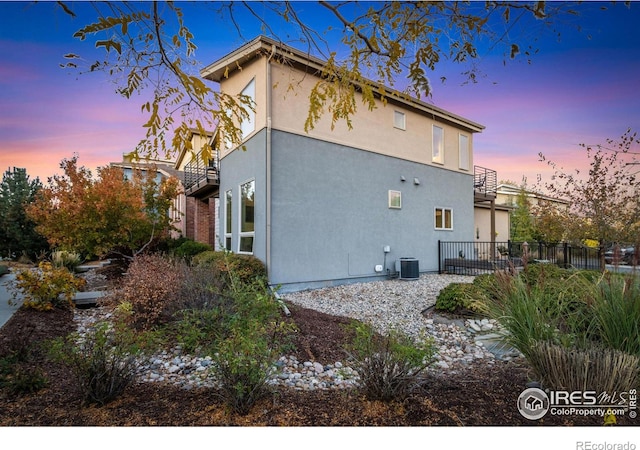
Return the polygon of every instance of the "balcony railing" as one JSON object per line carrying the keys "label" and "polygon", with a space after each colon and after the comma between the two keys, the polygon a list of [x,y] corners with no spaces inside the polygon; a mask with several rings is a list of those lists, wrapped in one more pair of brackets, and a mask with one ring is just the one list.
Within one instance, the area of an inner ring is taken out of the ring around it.
{"label": "balcony railing", "polygon": [[489,198],[495,198],[497,189],[497,172],[493,170],[478,166],[474,166],[474,194],[477,196]]}
{"label": "balcony railing", "polygon": [[184,186],[186,195],[191,196],[198,196],[207,194],[214,189],[218,187],[220,182],[219,161],[218,151],[214,150],[211,158],[206,161],[202,158],[201,152],[190,162],[184,167]]}

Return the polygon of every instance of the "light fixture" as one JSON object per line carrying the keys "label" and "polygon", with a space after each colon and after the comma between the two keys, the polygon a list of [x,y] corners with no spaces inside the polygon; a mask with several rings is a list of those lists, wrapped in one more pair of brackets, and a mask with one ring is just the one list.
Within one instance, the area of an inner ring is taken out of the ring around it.
{"label": "light fixture", "polygon": [[401,176],[400,179],[403,183],[404,182],[406,181],[406,178],[403,176]]}
{"label": "light fixture", "polygon": [[420,180],[418,178],[414,178],[413,183],[414,181],[414,185],[420,185]]}

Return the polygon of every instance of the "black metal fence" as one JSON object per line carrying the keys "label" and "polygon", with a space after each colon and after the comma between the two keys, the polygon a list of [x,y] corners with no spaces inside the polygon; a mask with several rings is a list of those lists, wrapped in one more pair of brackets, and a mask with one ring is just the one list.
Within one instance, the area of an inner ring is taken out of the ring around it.
{"label": "black metal fence", "polygon": [[529,243],[508,241],[504,242],[451,242],[439,241],[438,253],[439,263],[439,273],[476,274],[488,271],[522,267],[527,262],[552,263],[564,268],[570,268],[600,270],[602,251],[598,248],[572,245],[568,243],[551,244],[540,242]]}

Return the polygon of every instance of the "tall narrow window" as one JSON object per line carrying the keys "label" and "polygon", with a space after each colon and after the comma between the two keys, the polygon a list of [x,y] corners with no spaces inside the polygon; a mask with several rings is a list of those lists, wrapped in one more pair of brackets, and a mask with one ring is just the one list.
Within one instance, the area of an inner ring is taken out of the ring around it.
{"label": "tall narrow window", "polygon": [[469,170],[470,168],[469,137],[460,133],[459,138],[459,168],[463,170]]}
{"label": "tall narrow window", "polygon": [[402,112],[398,111],[394,111],[394,127],[403,130],[407,129],[406,128],[406,121],[405,114]]}
{"label": "tall narrow window", "polygon": [[444,129],[433,124],[433,131],[432,154],[432,161],[437,163],[444,164]]}
{"label": "tall narrow window", "polygon": [[228,190],[225,194],[225,228],[224,232],[225,240],[225,249],[231,252],[232,248],[232,195],[232,191]]}
{"label": "tall narrow window", "polygon": [[249,100],[250,104],[243,103],[243,107],[249,116],[243,117],[240,126],[242,134],[242,140],[246,139],[248,135],[252,133],[255,129],[255,79],[252,79],[249,83],[243,90],[240,94],[245,97],[242,102]]}
{"label": "tall narrow window", "polygon": [[241,195],[240,212],[241,216],[240,221],[240,232],[239,253],[253,253],[253,247],[255,231],[254,213],[255,193],[255,179],[240,185]]}
{"label": "tall narrow window", "polygon": [[453,217],[452,219],[453,214],[452,209],[448,208],[441,208],[437,207],[435,210],[435,230],[453,230]]}

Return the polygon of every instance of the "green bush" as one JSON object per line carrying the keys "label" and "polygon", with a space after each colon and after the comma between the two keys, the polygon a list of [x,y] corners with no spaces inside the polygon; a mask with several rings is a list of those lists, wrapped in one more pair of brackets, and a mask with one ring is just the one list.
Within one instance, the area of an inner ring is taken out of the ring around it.
{"label": "green bush", "polygon": [[225,288],[230,288],[234,285],[241,284],[250,284],[257,281],[267,286],[267,275],[266,268],[263,262],[257,258],[251,255],[236,254],[228,252],[223,252],[208,251],[199,254],[193,258],[192,263],[195,266],[202,266],[211,268],[215,276],[219,276],[223,283]]}
{"label": "green bush", "polygon": [[114,329],[108,322],[100,322],[86,335],[82,337],[75,332],[64,338],[53,340],[50,347],[50,355],[56,361],[66,364],[73,372],[84,399],[85,403],[103,405],[118,397],[134,379],[136,368],[136,356],[139,352],[139,348],[135,334],[121,323],[116,323]]}
{"label": "green bush", "polygon": [[358,373],[360,378],[360,386],[365,396],[371,400],[391,401],[396,400],[401,401],[405,399],[417,388],[423,383],[421,375],[432,362],[435,351],[435,347],[432,341],[428,340],[419,345],[414,344],[408,336],[396,331],[391,331],[384,336],[377,334],[370,325],[359,322],[355,322],[352,327],[354,337],[352,342],[346,350],[350,357],[351,363]]}
{"label": "green bush", "polygon": [[211,246],[207,244],[191,240],[187,240],[180,245],[174,250],[173,254],[177,257],[182,258],[188,261],[191,261],[193,257],[203,252],[212,251]]}
{"label": "green bush", "polygon": [[225,333],[218,335],[219,340],[210,348],[216,369],[216,378],[220,384],[218,393],[229,408],[239,414],[247,414],[255,403],[269,393],[268,379],[278,358],[287,344],[289,334],[294,330],[282,318],[282,312],[273,295],[262,285],[255,283],[241,285],[232,291],[232,307],[228,316],[223,320]]}
{"label": "green bush", "polygon": [[483,295],[482,289],[477,286],[470,283],[451,283],[440,291],[436,299],[435,310],[453,313],[468,313],[469,311],[476,312],[480,311],[476,304]]}
{"label": "green bush", "polygon": [[524,355],[539,380],[554,389],[590,389],[600,391],[612,391],[611,386],[630,388],[628,383],[638,381],[640,349],[640,287],[637,277],[601,277],[594,282],[592,277],[579,273],[555,272],[551,275],[546,269],[542,283],[534,284],[525,277],[512,277],[506,274],[496,274],[500,295],[486,299],[487,310],[508,332],[506,339]]}

